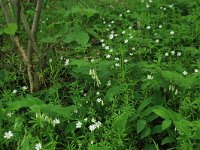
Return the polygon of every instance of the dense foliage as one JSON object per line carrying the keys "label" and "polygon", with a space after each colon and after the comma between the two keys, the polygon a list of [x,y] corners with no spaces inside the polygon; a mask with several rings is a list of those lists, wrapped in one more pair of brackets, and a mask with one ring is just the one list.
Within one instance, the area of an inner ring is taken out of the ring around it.
{"label": "dense foliage", "polygon": [[[29,93],[29,84],[25,66],[15,46],[8,36],[16,31],[16,25],[11,24],[6,25],[2,11],[0,14],[1,18],[0,43],[1,48],[0,53],[1,57],[0,64],[0,97],[2,105],[1,120],[1,149],[15,150],[44,149],[49,150],[60,149],[117,150],[123,149],[136,150],[164,150],[168,149],[189,150],[200,150],[200,144],[200,27],[200,0],[126,0],[122,1],[114,0],[49,1],[44,2],[37,39],[40,52],[39,58],[34,59],[35,66],[39,66],[40,56],[44,61],[43,68],[36,67],[35,73],[38,77],[42,87],[33,93]],[[34,4],[25,4],[26,14],[30,22],[33,20]],[[22,26],[18,33],[23,44],[28,44]]]}

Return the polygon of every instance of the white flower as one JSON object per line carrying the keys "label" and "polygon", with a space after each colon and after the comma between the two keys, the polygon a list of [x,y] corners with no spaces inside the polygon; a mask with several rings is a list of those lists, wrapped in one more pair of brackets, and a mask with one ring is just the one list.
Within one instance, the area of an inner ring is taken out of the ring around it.
{"label": "white flower", "polygon": [[130,27],[129,25],[129,29],[132,29],[131,25]]}
{"label": "white flower", "polygon": [[66,59],[65,62],[64,66],[65,65],[66,67],[69,63],[69,59]]}
{"label": "white flower", "polygon": [[184,71],[183,74],[184,75],[186,76],[188,73],[187,71]]}
{"label": "white flower", "polygon": [[49,63],[53,62],[52,61],[51,57],[49,60]]}
{"label": "white flower", "polygon": [[200,71],[198,69],[194,69],[194,72],[197,73]]}
{"label": "white flower", "polygon": [[133,53],[129,53],[130,56],[133,56]]}
{"label": "white flower", "polygon": [[104,39],[101,39],[100,42],[103,43],[104,41]]}
{"label": "white flower", "polygon": [[111,27],[111,24],[109,24],[108,27]]}
{"label": "white flower", "polygon": [[99,127],[103,124],[99,121],[95,123],[96,126],[99,130]]}
{"label": "white flower", "polygon": [[109,46],[105,46],[105,49],[108,50],[109,50]]}
{"label": "white flower", "polygon": [[122,17],[122,14],[119,14],[120,17]]}
{"label": "white flower", "polygon": [[113,39],[114,38],[114,34],[110,34],[109,37],[109,39]]}
{"label": "white flower", "polygon": [[23,86],[22,89],[24,91],[28,89],[28,87],[27,86]]}
{"label": "white flower", "polygon": [[115,60],[119,61],[119,58],[115,58]]}
{"label": "white flower", "polygon": [[156,36],[159,34],[155,33],[153,34]]}
{"label": "white flower", "polygon": [[96,95],[99,95],[100,93],[101,92],[96,92]]}
{"label": "white flower", "polygon": [[42,147],[41,143],[36,143],[35,145],[35,149],[37,150],[41,150],[42,148]]}
{"label": "white flower", "polygon": [[96,125],[94,124],[93,124],[89,126],[89,130],[92,131],[94,131],[96,129]]}
{"label": "white flower", "polygon": [[99,103],[103,100],[101,98],[97,98],[96,102],[97,101]]}
{"label": "white flower", "polygon": [[109,80],[106,85],[109,86],[111,86],[111,80]]}
{"label": "white flower", "polygon": [[125,11],[128,13],[130,13],[130,10]]}
{"label": "white flower", "polygon": [[128,39],[127,38],[124,42],[124,43],[128,43]]}
{"label": "white flower", "polygon": [[150,6],[147,2],[146,7],[147,8],[151,7]]}
{"label": "white flower", "polygon": [[174,31],[170,31],[170,35],[174,35],[175,32]]}
{"label": "white flower", "polygon": [[52,123],[54,127],[56,124],[60,124],[60,120],[56,118],[55,118]]}
{"label": "white flower", "polygon": [[121,65],[118,63],[116,63],[115,66],[118,67]]}
{"label": "white flower", "polygon": [[153,78],[153,76],[151,75],[147,75],[147,79],[150,80],[154,79]]}
{"label": "white flower", "polygon": [[166,57],[170,55],[169,54],[167,51],[165,54]]}
{"label": "white flower", "polygon": [[105,47],[107,45],[104,43],[102,43],[102,47]]}
{"label": "white flower", "polygon": [[152,3],[152,0],[149,0],[150,3]]}
{"label": "white flower", "polygon": [[169,5],[168,5],[171,9],[173,6],[173,4]]}
{"label": "white flower", "polygon": [[4,138],[9,139],[13,136],[13,133],[10,131],[4,133]]}
{"label": "white flower", "polygon": [[161,11],[163,8],[164,7],[160,7]]}
{"label": "white flower", "polygon": [[113,22],[115,21],[111,21],[111,24],[115,23]]}
{"label": "white flower", "polygon": [[124,62],[127,63],[128,61],[129,60],[125,59]]}
{"label": "white flower", "polygon": [[155,42],[158,43],[159,43],[159,39],[156,39]]}
{"label": "white flower", "polygon": [[149,29],[152,27],[150,26],[145,27],[148,29]]}
{"label": "white flower", "polygon": [[106,24],[105,20],[103,23],[104,24]]}
{"label": "white flower", "polygon": [[76,128],[81,128],[82,124],[79,120],[76,124]]}
{"label": "white flower", "polygon": [[132,47],[132,50],[135,50],[135,47]]}
{"label": "white flower", "polygon": [[91,62],[94,62],[94,59],[91,59]]}
{"label": "white flower", "polygon": [[171,51],[171,54],[174,55],[175,53],[175,51]]}
{"label": "white flower", "polygon": [[87,122],[88,120],[88,118],[84,118],[84,121]]}
{"label": "white flower", "polygon": [[8,115],[6,116],[10,117],[14,114],[11,112],[10,112],[6,114]]}
{"label": "white flower", "polygon": [[162,25],[159,25],[159,28],[162,28]]}
{"label": "white flower", "polygon": [[93,139],[90,143],[91,143],[92,146],[94,143]]}
{"label": "white flower", "polygon": [[166,9],[167,8],[163,8],[164,12]]}
{"label": "white flower", "polygon": [[128,37],[131,39],[134,37],[132,36]]}
{"label": "white flower", "polygon": [[115,34],[113,35],[117,37],[118,35],[119,34]]}
{"label": "white flower", "polygon": [[109,54],[107,55],[106,56],[107,60],[108,59],[112,56]]}
{"label": "white flower", "polygon": [[122,31],[122,34],[125,34],[126,32],[127,31]]}
{"label": "white flower", "polygon": [[112,29],[111,34],[114,34],[114,31]]}
{"label": "white flower", "polygon": [[113,49],[110,49],[109,52],[113,52]]}
{"label": "white flower", "polygon": [[64,57],[62,56],[61,55],[60,60],[63,60]]}
{"label": "white flower", "polygon": [[177,56],[181,56],[181,52],[177,52]]}
{"label": "white flower", "polygon": [[15,88],[12,93],[15,94],[17,93],[17,90]]}
{"label": "white flower", "polygon": [[78,110],[75,110],[74,113],[78,113]]}
{"label": "white flower", "polygon": [[91,122],[95,123],[96,121],[96,119],[92,118]]}

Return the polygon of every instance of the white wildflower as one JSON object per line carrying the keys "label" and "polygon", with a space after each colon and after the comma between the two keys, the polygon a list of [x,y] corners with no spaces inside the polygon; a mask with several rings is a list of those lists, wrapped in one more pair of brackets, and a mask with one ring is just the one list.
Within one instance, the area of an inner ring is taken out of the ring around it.
{"label": "white wildflower", "polygon": [[94,59],[89,60],[92,62],[94,62]]}
{"label": "white wildflower", "polygon": [[35,149],[37,150],[41,150],[42,148],[42,147],[41,143],[36,143],[35,145]]}
{"label": "white wildflower", "polygon": [[130,10],[125,11],[128,13],[130,13]]}
{"label": "white wildflower", "polygon": [[151,7],[150,6],[147,2],[146,7],[147,8]]}
{"label": "white wildflower", "polygon": [[98,129],[100,129],[98,128],[102,126],[102,123],[99,121],[98,120],[95,124]]}
{"label": "white wildflower", "polygon": [[66,67],[69,63],[69,59],[66,59],[65,62],[64,66],[65,65]]}
{"label": "white wildflower", "polygon": [[106,56],[107,60],[108,59],[112,56],[109,54],[107,55]]}
{"label": "white wildflower", "polygon": [[28,87],[27,86],[23,86],[22,89],[24,91],[28,89]]}
{"label": "white wildflower", "polygon": [[197,73],[200,71],[198,69],[194,69],[194,72]]}
{"label": "white wildflower", "polygon": [[149,30],[151,27],[152,26],[149,26],[145,27]]}
{"label": "white wildflower", "polygon": [[101,98],[97,98],[96,102],[97,101],[99,103],[103,100]]}
{"label": "white wildflower", "polygon": [[177,52],[177,56],[181,56],[181,52]]}
{"label": "white wildflower", "polygon": [[105,46],[105,49],[108,50],[109,50],[109,46]]}
{"label": "white wildflower", "polygon": [[162,25],[159,25],[159,28],[162,28]]}
{"label": "white wildflower", "polygon": [[128,39],[127,38],[124,42],[124,43],[128,43]]}
{"label": "white wildflower", "polygon": [[122,31],[122,34],[125,34],[126,32],[127,31]]}
{"label": "white wildflower", "polygon": [[114,38],[114,34],[110,34],[109,37],[109,39],[113,39]]}
{"label": "white wildflower", "polygon": [[158,43],[159,43],[159,39],[156,39],[155,42]]}
{"label": "white wildflower", "polygon": [[133,53],[129,53],[130,56],[133,56]]}
{"label": "white wildflower", "polygon": [[127,63],[128,61],[129,60],[125,59],[124,62]]}
{"label": "white wildflower", "polygon": [[153,78],[153,76],[151,75],[147,75],[147,79],[150,80],[154,79]]}
{"label": "white wildflower", "polygon": [[60,120],[56,118],[52,121],[53,126],[57,125],[55,124],[60,124]]}
{"label": "white wildflower", "polygon": [[94,131],[96,129],[96,125],[94,124],[93,124],[89,126],[89,130],[92,131]]}
{"label": "white wildflower", "polygon": [[171,54],[174,55],[175,55],[175,51],[171,51]]}
{"label": "white wildflower", "polygon": [[100,42],[103,43],[104,41],[104,39],[101,39]]}
{"label": "white wildflower", "polygon": [[188,73],[187,71],[184,71],[183,74],[184,75],[186,76]]}
{"label": "white wildflower", "polygon": [[118,67],[121,65],[118,63],[116,63],[115,66]]}
{"label": "white wildflower", "polygon": [[9,131],[4,133],[4,138],[9,139],[13,136],[13,135],[12,131]]}
{"label": "white wildflower", "polygon": [[115,60],[119,61],[119,58],[115,58]]}
{"label": "white wildflower", "polygon": [[105,47],[107,45],[104,43],[102,43],[102,47]]}
{"label": "white wildflower", "polygon": [[15,94],[17,93],[17,90],[15,88],[12,93]]}
{"label": "white wildflower", "polygon": [[109,86],[111,86],[111,80],[109,80],[106,85]]}
{"label": "white wildflower", "polygon": [[49,60],[49,64],[50,63],[53,61],[51,57]]}
{"label": "white wildflower", "polygon": [[88,120],[88,118],[84,118],[84,121],[87,122]]}
{"label": "white wildflower", "polygon": [[169,54],[167,51],[165,54],[166,57],[170,55]]}
{"label": "white wildflower", "polygon": [[174,35],[175,32],[174,31],[170,31],[170,35]]}
{"label": "white wildflower", "polygon": [[79,120],[76,124],[76,128],[81,128],[82,124]]}

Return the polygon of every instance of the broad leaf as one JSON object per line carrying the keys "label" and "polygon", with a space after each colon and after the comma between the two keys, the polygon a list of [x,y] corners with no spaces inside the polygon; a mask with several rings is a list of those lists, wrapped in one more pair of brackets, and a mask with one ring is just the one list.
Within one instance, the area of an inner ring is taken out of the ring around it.
{"label": "broad leaf", "polygon": [[4,29],[4,33],[11,35],[14,35],[17,30],[17,25],[14,23],[9,23],[7,27]]}
{"label": "broad leaf", "polygon": [[138,120],[137,123],[137,134],[141,132],[145,127],[146,125],[146,121],[144,120]]}

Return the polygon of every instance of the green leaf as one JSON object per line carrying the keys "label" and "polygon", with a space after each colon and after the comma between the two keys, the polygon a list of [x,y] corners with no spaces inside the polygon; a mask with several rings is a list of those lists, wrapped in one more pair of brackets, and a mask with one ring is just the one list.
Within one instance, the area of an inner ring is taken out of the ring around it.
{"label": "green leaf", "polygon": [[137,135],[139,133],[145,128],[146,124],[146,120],[138,120],[137,123]]}
{"label": "green leaf", "polygon": [[20,100],[18,101],[14,101],[13,103],[13,101],[8,103],[7,111],[19,110],[21,108],[26,107],[30,107],[34,105],[39,105],[44,103],[44,102],[37,98],[30,95],[27,95],[27,97],[19,97]]}
{"label": "green leaf", "polygon": [[143,100],[141,104],[139,106],[137,110],[140,112],[153,101],[151,100],[153,99],[149,98],[144,100]]}
{"label": "green leaf", "polygon": [[51,116],[52,115],[57,115],[62,117],[66,119],[69,119],[72,115],[74,111],[78,109],[78,107],[74,105],[63,107],[58,105],[48,104],[44,104],[40,105],[34,105],[29,108],[33,111],[31,112],[43,112]]}
{"label": "green leaf", "polygon": [[157,107],[153,109],[153,112],[164,119],[169,120],[170,120],[174,121],[178,119],[178,117],[177,113],[176,113],[169,109],[169,110],[161,106],[157,106]]}
{"label": "green leaf", "polygon": [[89,9],[85,9],[85,14],[87,17],[91,17],[92,16],[99,11],[96,10],[91,8],[87,8]]}
{"label": "green leaf", "polygon": [[146,127],[141,133],[140,139],[141,138],[142,139],[150,135],[150,131],[151,131],[150,127]]}
{"label": "green leaf", "polygon": [[88,33],[87,33],[84,31],[77,30],[72,32],[71,32],[67,34],[64,40],[65,43],[69,43],[75,41],[80,44],[83,45],[87,44],[89,40],[89,36]]}
{"label": "green leaf", "polygon": [[124,110],[124,112],[116,117],[113,122],[112,125],[113,129],[117,132],[121,134],[121,133],[125,131],[127,122],[129,117],[130,117],[131,113],[130,107],[125,107]]}
{"label": "green leaf", "polygon": [[110,87],[105,96],[105,99],[111,99],[116,95],[122,92],[123,90],[124,92],[124,87],[127,85],[124,84],[122,85],[116,86],[112,86],[111,89]]}
{"label": "green leaf", "polygon": [[17,25],[14,23],[9,23],[7,27],[4,29],[4,33],[11,35],[14,35],[17,30]]}
{"label": "green leaf", "polygon": [[162,140],[161,145],[162,145],[174,142],[174,138],[172,136],[168,136],[166,137]]}
{"label": "green leaf", "polygon": [[162,130],[162,131],[168,128],[169,126],[170,128],[170,126],[172,122],[173,121],[166,119],[168,120],[165,120],[163,121],[161,126]]}

